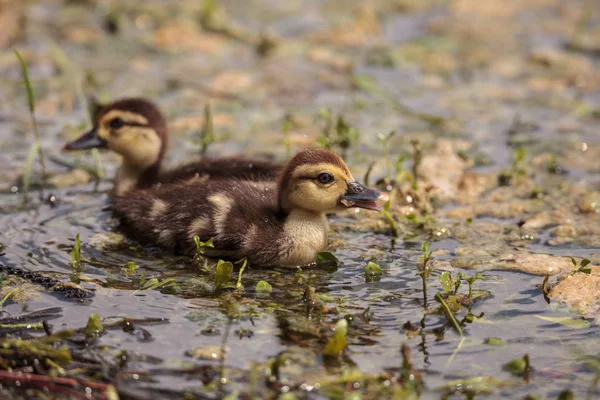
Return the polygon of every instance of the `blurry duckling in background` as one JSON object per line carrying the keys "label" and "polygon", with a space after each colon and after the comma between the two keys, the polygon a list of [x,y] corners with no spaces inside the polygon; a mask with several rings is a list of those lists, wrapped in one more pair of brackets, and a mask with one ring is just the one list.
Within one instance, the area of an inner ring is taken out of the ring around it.
{"label": "blurry duckling in background", "polygon": [[280,174],[278,181],[250,181],[238,179],[193,181],[168,186],[159,191],[137,190],[114,198],[112,208],[126,234],[144,244],[154,245],[192,255],[196,247],[193,238],[196,234],[203,242],[213,238],[215,249],[208,249],[207,255],[235,259],[247,257],[250,263],[263,266],[297,266],[315,262],[317,254],[328,246],[328,222],[325,214],[353,207],[382,210],[376,201],[387,199],[387,195],[356,182],[343,160],[332,152],[318,149],[305,149],[291,159]]}
{"label": "blurry duckling in background", "polygon": [[161,112],[153,103],[141,98],[130,98],[118,100],[100,108],[96,114],[93,128],[82,136],[64,146],[64,150],[79,150],[95,148],[107,148],[122,156],[123,160],[115,179],[115,194],[122,194],[133,188],[147,188],[160,183],[169,184],[199,176],[213,178],[272,179],[276,178],[282,166],[267,161],[237,157],[208,158],[186,164],[165,172],[161,172],[161,166],[168,144],[168,132],[166,122]]}

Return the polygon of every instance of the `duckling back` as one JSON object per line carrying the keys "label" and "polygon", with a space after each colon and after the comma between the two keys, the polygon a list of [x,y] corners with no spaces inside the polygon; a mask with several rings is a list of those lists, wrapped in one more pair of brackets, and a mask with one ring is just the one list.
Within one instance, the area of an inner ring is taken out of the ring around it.
{"label": "duckling back", "polygon": [[277,200],[276,183],[271,181],[217,180],[195,181],[173,185],[166,190],[137,190],[114,198],[112,207],[115,214],[120,220],[122,229],[131,237],[145,244],[154,245],[186,254],[193,254],[195,247],[193,238],[196,234],[203,242],[213,237],[215,249],[212,255],[237,259],[248,256],[252,263],[264,265],[274,265],[286,255],[281,253],[289,252],[289,240],[284,233],[285,216],[278,211]]}
{"label": "duckling back", "polygon": [[[271,162],[257,159],[252,159],[241,157],[221,157],[219,158],[208,158],[180,166],[170,171],[166,171],[160,175],[158,181],[162,183],[172,183],[181,182],[196,176],[211,179],[235,179],[259,181],[276,179],[283,166]],[[145,186],[141,183],[140,187]]]}

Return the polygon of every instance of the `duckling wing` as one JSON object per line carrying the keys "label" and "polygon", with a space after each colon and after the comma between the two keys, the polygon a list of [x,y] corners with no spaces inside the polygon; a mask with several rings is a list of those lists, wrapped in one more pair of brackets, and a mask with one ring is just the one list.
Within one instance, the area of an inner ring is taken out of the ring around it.
{"label": "duckling wing", "polygon": [[231,180],[211,180],[204,182],[192,181],[188,183],[164,186],[159,190],[133,190],[124,195],[115,197],[112,208],[115,214],[121,221],[121,228],[132,238],[141,242],[189,254],[195,252],[194,236],[198,235],[203,242],[213,237],[216,257],[221,255],[240,258],[246,256],[251,256],[250,252],[259,250],[261,243],[263,255],[253,261],[263,262],[275,252],[271,249],[282,232],[284,219],[278,214],[275,183]]}
{"label": "duckling wing", "polygon": [[248,180],[272,180],[276,178],[282,167],[277,164],[262,160],[237,157],[222,157],[220,158],[205,159],[184,165],[164,173],[159,177],[159,181],[163,183],[172,183],[198,176],[213,179],[225,179],[232,178]]}

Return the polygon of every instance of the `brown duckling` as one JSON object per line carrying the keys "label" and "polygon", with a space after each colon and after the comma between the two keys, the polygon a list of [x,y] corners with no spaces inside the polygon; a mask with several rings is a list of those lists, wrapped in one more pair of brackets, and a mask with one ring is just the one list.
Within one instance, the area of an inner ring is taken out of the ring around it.
{"label": "brown duckling", "polygon": [[198,181],[191,181],[165,187],[161,191],[138,190],[130,192],[125,196],[116,196],[112,207],[115,214],[121,221],[121,226],[129,236],[141,242],[189,254],[195,251],[194,239],[195,234],[203,241],[213,238],[215,247],[206,254],[211,256],[238,259],[246,256],[251,264],[266,266],[295,266],[315,262],[317,253],[325,249],[328,242],[328,223],[326,214],[355,206],[376,211],[382,208],[375,201],[387,198],[386,194],[370,189],[355,181],[349,169],[340,157],[326,150],[314,149],[305,149],[291,159],[280,174],[278,181],[250,181],[237,179]]}
{"label": "brown duckling", "polygon": [[173,183],[199,176],[212,178],[271,179],[275,179],[282,166],[267,161],[237,157],[208,158],[186,164],[168,171],[161,171],[161,166],[168,143],[168,133],[166,121],[159,109],[153,103],[141,98],[131,98],[118,100],[100,108],[96,114],[93,128],[82,136],[64,146],[64,150],[79,150],[95,148],[107,148],[124,157],[115,179],[115,194],[122,194],[133,188],[147,188],[160,183]]}

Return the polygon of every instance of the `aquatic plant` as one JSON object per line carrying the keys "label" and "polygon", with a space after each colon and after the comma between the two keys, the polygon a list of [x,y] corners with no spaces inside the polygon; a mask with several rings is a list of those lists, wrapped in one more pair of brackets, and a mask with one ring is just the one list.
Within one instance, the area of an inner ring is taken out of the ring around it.
{"label": "aquatic plant", "polygon": [[214,126],[212,117],[212,113],[210,103],[207,103],[204,108],[204,118],[203,125],[200,131],[200,135],[199,140],[201,146],[200,153],[201,155],[205,155],[208,149],[209,145],[215,141]]}
{"label": "aquatic plant", "polygon": [[557,155],[552,154],[546,164],[546,170],[548,173],[560,175],[561,174],[566,174],[567,172],[559,163],[557,159]]}
{"label": "aquatic plant", "polygon": [[431,257],[433,251],[429,252],[429,242],[424,242],[422,245],[422,262],[419,271],[418,275],[422,277],[422,288],[423,294],[424,306],[427,307],[427,279],[431,273],[431,268],[429,265]]}
{"label": "aquatic plant", "polygon": [[326,251],[321,252],[317,253],[316,265],[323,269],[324,269],[330,272],[335,272],[339,266],[340,262],[336,256],[330,252]]}
{"label": "aquatic plant", "polygon": [[399,234],[398,226],[395,220],[391,214],[389,210],[391,205],[391,199],[388,199],[385,203],[381,212],[381,214],[388,222],[390,226],[391,232],[393,238],[398,238]]}
{"label": "aquatic plant", "polygon": [[440,293],[436,293],[434,297],[436,301],[440,302],[442,309],[448,320],[451,324],[454,327],[461,337],[465,336],[464,335],[463,331],[461,326],[455,317],[454,313],[450,307],[446,302]]}
{"label": "aquatic plant", "polygon": [[162,281],[155,277],[148,279],[142,274],[139,280],[138,285],[139,289],[133,292],[132,295],[137,295],[141,291],[159,289],[159,288],[174,287],[177,283],[176,278],[169,278],[162,280]]}
{"label": "aquatic plant", "polygon": [[352,76],[352,83],[357,89],[377,95],[392,104],[397,111],[404,115],[416,118],[425,122],[431,127],[441,127],[447,121],[442,117],[427,113],[419,112],[412,109],[403,103],[392,93],[379,85],[369,76],[362,74],[356,74]]}
{"label": "aquatic plant", "polygon": [[273,289],[271,285],[267,281],[261,280],[256,284],[255,288],[255,292],[259,295],[263,296],[271,294],[271,293]]}
{"label": "aquatic plant", "polygon": [[482,274],[481,273],[477,273],[473,276],[466,276],[464,273],[460,272],[456,275],[458,276],[460,280],[467,282],[469,290],[468,293],[468,298],[470,302],[473,300],[473,287],[472,289],[473,283],[477,280],[482,280],[484,279]]}
{"label": "aquatic plant", "polygon": [[139,270],[139,266],[132,261],[129,261],[124,269],[126,275],[131,276],[135,275],[138,270]]}
{"label": "aquatic plant", "polygon": [[329,339],[324,348],[323,353],[326,356],[336,357],[340,355],[342,351],[346,348],[347,344],[347,338],[346,340],[348,324],[347,320],[343,318],[338,320],[335,326],[335,331],[333,336]]}
{"label": "aquatic plant", "polygon": [[328,108],[322,108],[319,112],[319,116],[325,121],[325,125],[322,131],[322,135],[317,139],[317,144],[322,147],[331,150],[337,146],[340,150],[342,158],[347,160],[347,151],[358,143],[359,131],[348,123],[340,113],[336,119]]}
{"label": "aquatic plant", "polygon": [[4,305],[4,303],[20,288],[16,287],[4,295],[0,301],[0,310]]}
{"label": "aquatic plant", "polygon": [[72,265],[73,269],[77,270],[80,269],[81,265],[81,248],[80,237],[79,232],[77,235],[76,233],[74,245],[71,253]]}
{"label": "aquatic plant", "polygon": [[402,364],[400,368],[400,378],[402,385],[402,397],[394,397],[397,398],[410,398],[410,395],[415,395],[420,396],[423,390],[424,384],[420,373],[414,366],[411,360],[410,349],[404,342],[401,347]]}
{"label": "aquatic plant", "polygon": [[19,62],[21,69],[24,84],[27,91],[27,98],[31,121],[35,138],[35,142],[31,145],[23,179],[24,185],[24,202],[27,202],[28,195],[31,167],[33,160],[32,154],[38,153],[42,176],[42,187],[45,187],[47,175],[43,150],[41,147],[41,139],[35,114],[35,100],[33,91],[30,80],[27,66],[19,52],[15,48],[14,52]]}
{"label": "aquatic plant", "polygon": [[233,265],[230,261],[219,260],[216,266],[215,270],[214,285],[216,290],[217,290],[223,287],[231,280],[233,273]]}
{"label": "aquatic plant", "polygon": [[[88,123],[94,125],[94,118],[98,110],[99,104],[90,104],[83,90],[83,75],[81,71],[75,67],[61,47],[53,43],[50,48],[50,55],[64,77],[69,83],[73,83],[75,92],[79,101],[86,112]],[[90,150],[94,163],[94,168],[90,170],[93,174],[94,178],[98,181],[104,178],[104,173],[98,149],[94,148]]]}
{"label": "aquatic plant", "polygon": [[413,157],[412,170],[413,182],[413,186],[412,184],[414,190],[418,190],[418,172],[420,165],[422,161],[422,145],[418,139],[414,139],[410,141],[413,148],[412,158]]}
{"label": "aquatic plant", "polygon": [[511,167],[500,172],[498,179],[498,184],[501,186],[508,186],[515,180],[521,179],[523,177],[527,174],[527,170],[524,164],[527,157],[527,149],[521,146],[517,146],[511,155],[512,162]]}
{"label": "aquatic plant", "polygon": [[544,278],[541,288],[543,295],[545,301],[549,304],[550,304],[550,299],[549,297],[550,289],[548,285],[548,282],[550,275],[547,273]]}
{"label": "aquatic plant", "polygon": [[206,251],[210,248],[214,248],[214,242],[213,238],[211,238],[205,242],[202,242],[198,236],[194,234],[193,240],[196,246],[196,251],[193,260],[197,262],[203,261],[205,270],[208,266],[208,261],[205,255]]}
{"label": "aquatic plant", "polygon": [[35,160],[37,154],[38,154],[40,147],[39,141],[35,141],[30,147],[28,153],[24,169],[23,180],[23,191],[24,195],[23,200],[24,204],[27,200],[29,191],[31,176],[31,170]]}
{"label": "aquatic plant", "polygon": [[97,313],[92,313],[89,317],[87,324],[84,331],[86,337],[91,337],[98,336],[102,333],[104,329],[100,318]]}
{"label": "aquatic plant", "polygon": [[240,289],[242,287],[242,283],[241,281],[242,275],[246,268],[248,264],[248,260],[247,257],[245,257],[235,263],[237,264],[241,263],[242,265],[239,272],[238,277],[238,279],[236,283],[236,289]]}
{"label": "aquatic plant", "polygon": [[408,173],[406,169],[403,165],[407,158],[407,156],[405,155],[401,155],[395,158],[394,164],[395,178],[396,184],[398,184],[403,181],[407,177]]}
{"label": "aquatic plant", "polygon": [[578,264],[576,260],[571,256],[570,258],[572,263],[574,267],[569,276],[572,276],[578,273],[590,274],[591,272],[591,267],[586,267],[592,262],[588,259],[582,259]]}
{"label": "aquatic plant", "polygon": [[385,162],[386,168],[386,177],[391,175],[392,166],[390,154],[389,149],[389,142],[392,137],[396,135],[396,130],[391,130],[387,135],[377,132],[376,136],[382,145],[383,153],[383,157]]}
{"label": "aquatic plant", "polygon": [[572,391],[573,390],[567,389],[563,389],[558,395],[557,400],[575,400],[575,396]]}
{"label": "aquatic plant", "polygon": [[291,115],[287,113],[284,117],[284,121],[283,123],[282,130],[284,138],[284,143],[286,154],[286,159],[287,159],[291,158],[292,154],[291,153],[291,141],[289,133],[290,129],[291,129],[293,120]]}
{"label": "aquatic plant", "polygon": [[[435,298],[441,305],[443,311],[451,325],[463,336],[462,326],[468,323],[472,323],[476,316],[472,314],[471,307],[474,296],[473,285],[476,280],[481,280],[484,278],[479,272],[473,276],[467,276],[462,272],[458,272],[454,278],[449,271],[444,271],[439,278],[444,293],[436,293]],[[460,322],[456,319],[455,314],[460,311],[462,305],[467,306],[467,312]],[[458,293],[462,281],[467,283],[469,288],[467,296]],[[477,295],[483,295],[485,292],[480,291]],[[482,312],[477,318],[484,317]]]}
{"label": "aquatic plant", "polygon": [[514,375],[519,377],[523,377],[525,381],[527,381],[531,372],[532,372],[532,368],[530,362],[529,355],[525,354],[523,357],[517,358],[510,361],[505,364],[502,369]]}
{"label": "aquatic plant", "polygon": [[381,277],[382,273],[382,271],[380,265],[374,262],[370,261],[369,261],[365,267],[365,282],[368,283],[379,281]]}

